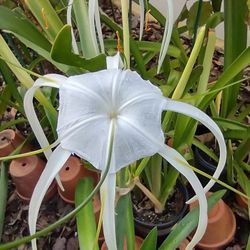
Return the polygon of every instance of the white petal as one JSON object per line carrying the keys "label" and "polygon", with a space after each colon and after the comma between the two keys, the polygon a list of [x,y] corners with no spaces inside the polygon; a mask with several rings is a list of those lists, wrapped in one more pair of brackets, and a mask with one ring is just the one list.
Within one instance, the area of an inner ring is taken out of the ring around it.
{"label": "white petal", "polygon": [[115,196],[116,178],[116,174],[108,174],[103,184],[102,184],[100,192],[101,192],[101,201],[104,205],[103,220],[103,231],[105,239],[108,249],[116,250],[117,248],[116,239],[115,218]]}
{"label": "white petal", "polygon": [[94,166],[98,169],[103,170],[105,163],[106,151],[108,139],[108,132],[110,124],[110,120],[106,118],[100,117],[93,117],[93,119],[85,120],[80,124],[82,125],[77,127],[78,123],[77,122],[73,128],[72,126],[72,131],[66,127],[62,130],[58,130],[58,135],[61,141],[61,145],[63,148],[68,150],[82,158],[86,159],[88,161]]}
{"label": "white petal", "polygon": [[90,0],[88,4],[89,4],[89,8],[88,10],[90,30],[90,34],[92,38],[93,45],[96,52],[98,55],[98,47],[96,34],[95,25],[95,14],[96,4],[97,6],[96,0]]}
{"label": "white petal", "polygon": [[[37,117],[33,104],[33,100],[35,92],[39,87],[46,86],[59,88],[59,87],[66,79],[66,77],[60,75],[54,74],[49,74],[44,76],[44,77],[49,79],[48,80],[42,79],[37,79],[34,84],[26,93],[24,99],[24,108],[27,118],[41,148],[44,148],[50,145],[45,135]],[[49,149],[46,151],[44,151],[45,156],[47,160],[48,160],[53,150]],[[59,186],[62,190],[64,190],[60,180],[59,176],[56,176],[56,179]]]}
{"label": "white petal", "polygon": [[73,1],[75,0],[70,0],[68,1],[67,14],[67,24],[71,26],[72,41],[72,45],[73,51],[75,54],[79,54],[79,51],[77,45],[76,40],[73,29],[71,17],[72,17],[72,13]]}
{"label": "white petal", "polygon": [[94,1],[96,1],[95,10],[95,22],[96,28],[98,39],[98,40],[101,50],[100,52],[103,53],[105,53],[104,42],[103,40],[102,29],[100,20],[99,5],[97,0]]}
{"label": "white petal", "polygon": [[157,69],[157,73],[159,73],[163,62],[165,57],[167,53],[167,51],[170,41],[171,38],[174,21],[173,12],[173,7],[172,0],[167,0],[167,16],[164,33],[161,47],[160,52],[158,65]]}
{"label": "white petal", "polygon": [[[36,231],[36,224],[38,216],[39,209],[41,205],[43,199],[47,191],[53,180],[60,170],[71,154],[70,152],[63,149],[62,149],[59,145],[55,150],[50,157],[44,170],[33,192],[30,203],[29,207],[29,211],[28,220],[30,232],[31,235],[35,233]],[[37,249],[36,244],[36,240],[32,240],[32,249],[35,250]]]}
{"label": "white petal", "polygon": [[[150,156],[154,154],[158,151],[158,147],[151,143],[147,136],[146,136],[138,131],[141,129],[138,125],[138,129],[135,129],[134,123],[124,117],[120,117],[117,122],[116,141],[115,139],[114,145],[115,165],[115,169],[111,169],[112,172],[116,172],[122,168],[122,167],[126,166],[135,161],[147,156]],[[157,138],[159,138],[159,142],[164,142],[164,137],[161,131],[152,130],[152,133],[156,135]],[[146,133],[150,133],[148,129]]]}
{"label": "white petal", "polygon": [[106,57],[107,70],[108,69],[118,69],[123,67],[122,61],[120,55],[119,51],[115,56],[110,56]]}
{"label": "white petal", "polygon": [[[216,169],[213,175],[214,178],[219,178],[220,175],[224,167],[226,160],[226,156],[227,152],[225,143],[222,132],[220,130],[217,124],[207,115],[203,112],[197,108],[191,105],[181,102],[174,101],[170,99],[166,99],[166,103],[165,108],[166,110],[171,111],[177,112],[182,114],[187,115],[197,120],[206,126],[213,133],[215,137],[218,142],[220,151],[219,161]],[[204,188],[204,192],[208,192],[210,188],[214,185],[215,181],[214,180],[210,180]],[[187,202],[189,203],[193,202],[196,198],[196,196],[191,199]]]}
{"label": "white petal", "polygon": [[[117,91],[117,92],[119,96],[120,104],[122,105],[126,102],[131,100],[131,99],[139,96],[143,94],[154,94],[158,96],[157,98],[161,99],[162,93],[159,88],[153,85],[150,81],[146,81],[143,79],[141,77],[137,72],[126,70],[126,74],[122,82],[119,82],[119,91]],[[162,100],[158,101],[161,102],[161,101]]]}
{"label": "white petal", "polygon": [[[166,145],[160,149],[159,154],[164,158],[174,167],[181,173],[185,176],[191,185],[197,196],[199,203],[199,217],[198,226],[196,231],[191,241],[188,245],[186,249],[188,250],[192,250],[195,245],[200,241],[204,234],[206,230],[208,218],[207,213],[207,202],[204,190],[199,180],[192,170],[188,168],[185,164],[189,165],[188,164],[187,161],[182,156],[182,155],[175,150]],[[183,162],[184,164],[180,163]]]}
{"label": "white petal", "polygon": [[140,30],[139,39],[141,40],[142,38],[144,26],[145,14],[145,7],[144,0],[139,0],[140,8]]}

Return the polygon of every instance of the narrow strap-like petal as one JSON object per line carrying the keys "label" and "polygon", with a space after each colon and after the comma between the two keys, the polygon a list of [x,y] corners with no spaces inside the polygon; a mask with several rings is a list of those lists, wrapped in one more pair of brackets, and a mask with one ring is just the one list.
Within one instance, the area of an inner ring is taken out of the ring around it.
{"label": "narrow strap-like petal", "polygon": [[101,201],[104,206],[103,219],[103,231],[105,239],[108,249],[116,250],[117,248],[116,240],[115,219],[115,202],[116,174],[111,174],[109,173],[106,178],[102,186],[101,187]]}
{"label": "narrow strap-like petal", "polygon": [[104,41],[103,39],[102,28],[100,18],[99,5],[97,0],[96,0],[95,11],[95,22],[96,28],[98,39],[99,44],[100,48],[100,52],[103,53],[105,53]]}
{"label": "narrow strap-like petal", "polygon": [[143,39],[142,38],[144,26],[145,18],[145,5],[144,0],[139,0],[140,8],[140,29],[139,40]]}
{"label": "narrow strap-like petal", "polygon": [[73,29],[72,22],[72,13],[73,1],[75,0],[70,0],[68,1],[67,14],[67,25],[68,23],[71,27],[72,41],[72,45],[73,51],[75,54],[79,54],[78,46],[77,45],[76,40]]}
{"label": "narrow strap-like petal", "polygon": [[120,53],[118,53],[114,56],[110,56],[106,57],[107,69],[118,69],[122,67],[121,62]]}
{"label": "narrow strap-like petal", "polygon": [[[220,151],[219,161],[216,169],[213,175],[214,178],[219,178],[220,175],[224,167],[226,160],[226,153],[227,155],[226,145],[224,140],[223,135],[218,126],[210,117],[203,112],[197,108],[189,104],[181,102],[178,102],[170,99],[166,99],[166,103],[165,108],[168,111],[172,111],[180,113],[191,117],[195,119],[205,125],[214,135],[218,143]],[[214,185],[215,181],[213,180],[209,180],[209,181],[204,188],[205,192],[208,192],[210,188]],[[193,202],[196,198],[196,196],[191,199],[187,202],[189,203]]]}
{"label": "narrow strap-like petal", "polygon": [[159,60],[157,69],[157,73],[159,73],[163,62],[166,55],[167,51],[170,41],[172,33],[173,25],[174,21],[173,14],[173,7],[172,0],[167,0],[167,15],[165,27],[162,43],[160,51]]}
{"label": "narrow strap-like petal", "polygon": [[[40,207],[43,199],[49,187],[57,174],[70,156],[71,154],[70,152],[63,149],[62,149],[59,145],[51,155],[43,172],[39,179],[39,180],[33,192],[30,203],[29,208],[28,220],[30,232],[31,235],[35,233],[36,231],[36,224]],[[37,240],[32,240],[32,248],[33,250],[37,250],[36,241]]]}
{"label": "narrow strap-like petal", "polygon": [[88,12],[89,17],[90,33],[92,39],[93,45],[97,54],[98,54],[98,47],[96,34],[95,21],[95,11],[97,4],[96,0],[90,0],[88,4],[89,4]]}
{"label": "narrow strap-like petal", "polygon": [[[186,177],[195,192],[199,202],[199,217],[198,226],[196,232],[193,237],[191,241],[186,248],[186,250],[192,250],[195,245],[200,241],[204,234],[206,230],[208,218],[207,213],[207,202],[204,190],[199,180],[192,170],[187,167],[186,164],[188,164],[184,157],[179,153],[175,150],[166,145],[165,145],[160,149],[159,154],[165,159],[182,174]],[[183,162],[184,164],[181,163]]]}
{"label": "narrow strap-like petal", "polygon": [[[60,81],[66,80],[64,79],[66,78],[60,75],[53,74],[45,76],[45,78],[51,79],[51,81],[47,80],[41,79],[36,80],[35,84],[26,92],[24,99],[24,108],[27,118],[41,148],[49,147],[49,143],[45,135],[37,117],[33,104],[33,101],[34,95],[37,89],[43,86],[47,86],[52,87],[59,88],[60,84]],[[44,152],[46,159],[48,160],[53,150],[49,149],[48,150]],[[56,178],[57,182],[62,190],[63,190],[63,188],[60,180],[58,176],[56,176]]]}

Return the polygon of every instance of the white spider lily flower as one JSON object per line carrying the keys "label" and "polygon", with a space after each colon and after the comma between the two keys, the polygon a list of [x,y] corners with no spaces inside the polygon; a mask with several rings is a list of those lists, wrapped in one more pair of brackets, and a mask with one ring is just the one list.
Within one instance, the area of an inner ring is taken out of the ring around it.
{"label": "white spider lily flower", "polygon": [[[37,137],[42,133],[40,124],[35,116],[34,109],[31,109],[33,96],[37,88],[47,86],[59,88],[59,113],[57,129],[59,145],[50,156],[47,164],[36,186],[31,199],[29,211],[29,225],[31,234],[35,233],[39,208],[46,192],[52,181],[71,154],[75,154],[87,160],[96,168],[104,172],[108,154],[107,150],[110,146],[110,138],[112,134],[111,162],[108,174],[101,188],[101,199],[104,205],[103,229],[106,243],[109,249],[116,250],[115,213],[115,197],[116,173],[122,168],[144,157],[158,153],[187,178],[195,192],[200,205],[198,226],[196,232],[187,249],[191,249],[200,241],[207,227],[207,203],[205,193],[215,181],[210,180],[204,190],[197,177],[191,169],[187,167],[185,159],[175,150],[165,145],[163,132],[161,128],[161,115],[163,110],[175,111],[193,117],[204,124],[213,132],[219,143],[221,154],[215,177],[219,176],[224,166],[226,157],[226,148],[222,134],[216,124],[204,113],[191,105],[170,100],[164,97],[159,89],[148,81],[143,80],[137,73],[130,70],[119,70],[120,57],[118,53],[115,57],[107,57],[107,69],[92,73],[67,77],[55,74],[47,75],[43,78],[37,80],[32,88],[27,91],[24,103],[27,116]],[[48,141],[44,135],[37,140],[44,146]],[[36,250],[36,241],[32,240],[32,250]]]}

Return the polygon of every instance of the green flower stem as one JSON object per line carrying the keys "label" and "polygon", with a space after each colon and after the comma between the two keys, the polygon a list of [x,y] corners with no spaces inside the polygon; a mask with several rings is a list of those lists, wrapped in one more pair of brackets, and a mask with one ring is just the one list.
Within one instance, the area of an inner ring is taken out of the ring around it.
{"label": "green flower stem", "polygon": [[5,250],[15,248],[20,245],[24,244],[31,241],[32,239],[39,238],[46,235],[62,224],[64,224],[77,214],[89,201],[91,201],[93,196],[98,192],[106,177],[109,171],[111,163],[112,154],[113,148],[114,136],[115,130],[113,125],[110,142],[108,148],[108,157],[107,162],[103,175],[101,179],[94,189],[86,199],[78,206],[72,211],[65,216],[54,223],[32,235],[24,237],[18,240],[9,243],[3,244],[0,245],[0,250]]}
{"label": "green flower stem", "polygon": [[250,197],[245,194],[234,188],[222,181],[216,178],[214,178],[214,177],[191,165],[186,163],[183,161],[177,158],[175,160],[191,169],[201,175],[209,179],[211,179],[213,180],[222,186],[237,194],[238,194],[249,200],[250,200]]}
{"label": "green flower stem", "polygon": [[1,189],[0,196],[0,243],[1,241],[4,225],[5,215],[7,199],[8,189],[8,168],[2,161],[0,164],[0,191]]}
{"label": "green flower stem", "polygon": [[129,28],[128,11],[128,0],[123,0],[121,1],[122,13],[122,19],[123,31],[123,35],[124,53],[126,61],[126,65],[129,70],[130,66],[130,47],[129,42],[130,44],[129,32]]}
{"label": "green flower stem", "polygon": [[205,34],[206,30],[205,27],[202,27],[199,32],[195,43],[189,59],[185,68],[180,79],[179,83],[178,83],[174,92],[172,96],[172,99],[180,99],[182,96],[184,92],[188,81],[195,63],[200,52],[201,47],[203,43],[203,41]]}

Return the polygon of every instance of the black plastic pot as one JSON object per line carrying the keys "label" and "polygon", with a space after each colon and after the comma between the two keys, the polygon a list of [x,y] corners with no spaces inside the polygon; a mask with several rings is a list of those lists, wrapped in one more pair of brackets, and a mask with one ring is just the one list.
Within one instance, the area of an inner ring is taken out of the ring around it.
{"label": "black plastic pot", "polygon": [[178,215],[173,218],[172,219],[172,220],[165,223],[158,224],[143,222],[139,220],[136,218],[134,218],[135,229],[136,235],[143,237],[141,238],[145,238],[151,230],[155,227],[157,227],[158,238],[157,241],[159,246],[163,241],[164,241],[166,237],[170,232],[172,228],[177,222],[181,220],[187,211],[187,204],[184,202],[188,200],[188,192],[184,184],[179,181],[177,181],[176,186],[176,188],[180,190],[181,194],[183,194],[183,206]]}
{"label": "black plastic pot", "polygon": [[[196,147],[193,147],[194,157],[195,163],[195,167],[210,175],[213,175],[216,169],[217,165],[213,160],[206,155],[203,151]],[[224,168],[220,176],[219,180],[223,181],[223,182],[227,183],[227,173],[225,168]],[[208,183],[209,179],[201,175],[197,175],[197,176],[204,187],[207,183]],[[210,190],[210,191],[215,192],[222,189],[223,187],[217,183],[215,183],[213,187]]]}

